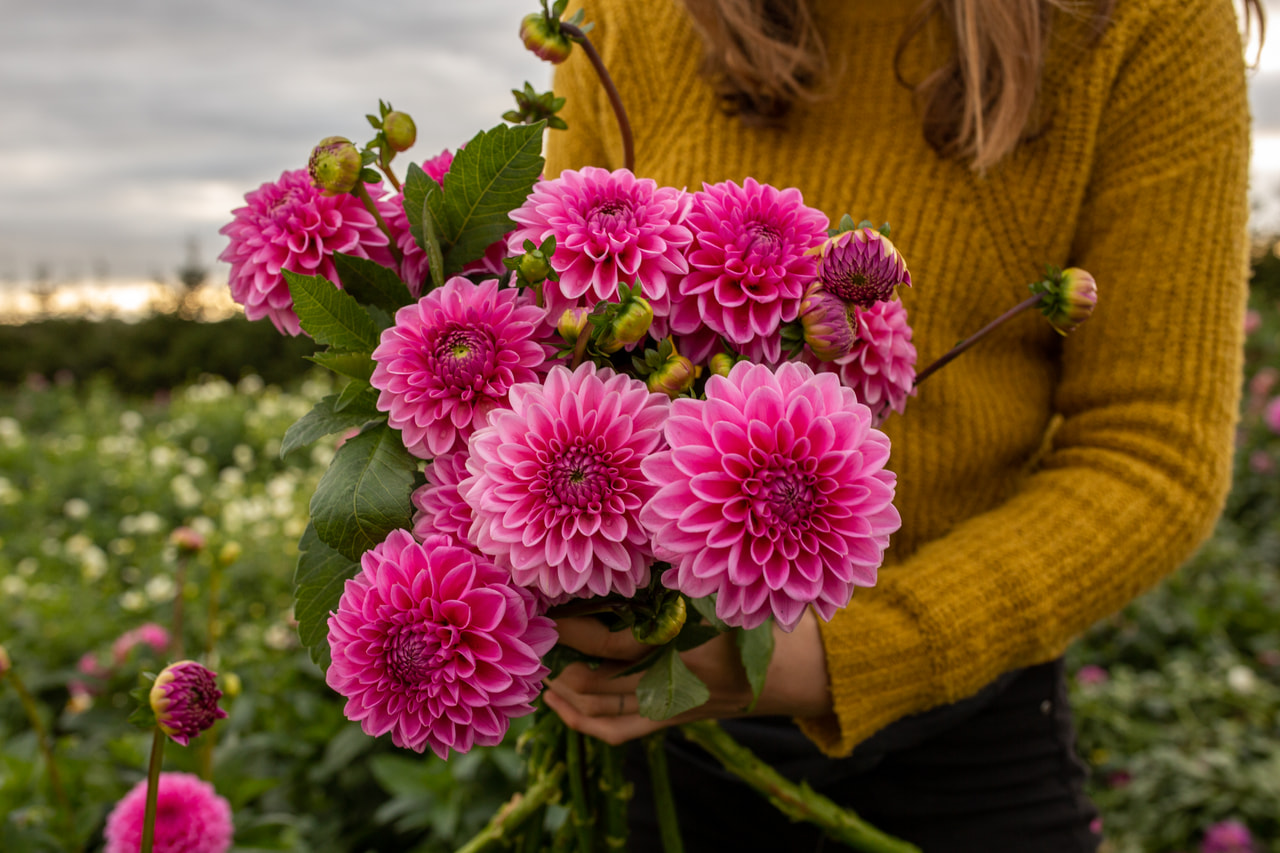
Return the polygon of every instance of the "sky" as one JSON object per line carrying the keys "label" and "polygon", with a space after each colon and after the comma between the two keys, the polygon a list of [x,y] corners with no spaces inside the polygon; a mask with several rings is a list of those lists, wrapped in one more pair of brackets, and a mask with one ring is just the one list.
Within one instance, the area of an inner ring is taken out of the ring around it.
{"label": "sky", "polygon": [[[362,144],[372,135],[363,117],[381,98],[414,116],[420,134],[412,155],[420,161],[493,125],[514,104],[509,91],[530,80],[539,90],[549,87],[550,69],[521,48],[517,34],[522,15],[537,8],[536,0],[389,0],[364,5],[324,0],[0,0],[0,174],[0,282],[26,282],[42,274],[57,282],[91,279],[173,277],[194,246],[199,262],[211,266],[226,242],[217,232],[250,189],[303,165],[312,145],[327,135],[345,135]],[[1274,33],[1250,86],[1255,125],[1253,179],[1259,224],[1280,230],[1280,0],[1267,0]]]}

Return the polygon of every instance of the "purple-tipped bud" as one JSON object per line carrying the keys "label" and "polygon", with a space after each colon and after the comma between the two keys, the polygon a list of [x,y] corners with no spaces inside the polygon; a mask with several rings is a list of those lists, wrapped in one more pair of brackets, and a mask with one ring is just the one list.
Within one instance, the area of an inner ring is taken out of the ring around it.
{"label": "purple-tipped bud", "polygon": [[800,304],[799,319],[803,328],[805,342],[820,361],[833,361],[849,354],[857,340],[856,322],[851,305],[827,289],[821,281],[815,281],[807,288]]}
{"label": "purple-tipped bud", "polygon": [[180,553],[187,555],[193,555],[203,550],[206,544],[205,538],[191,527],[181,526],[172,531],[168,541],[177,548]]}
{"label": "purple-tipped bud", "polygon": [[565,36],[541,13],[531,13],[521,21],[520,36],[526,48],[543,60],[556,64],[564,62],[570,55],[573,43]]}
{"label": "purple-tipped bud", "polygon": [[11,660],[4,646],[0,645],[0,680],[2,680],[7,674],[11,668]]}
{"label": "purple-tipped bud", "polygon": [[876,302],[890,299],[897,286],[911,286],[911,278],[904,259],[887,237],[871,227],[842,232],[828,239],[820,248],[819,278],[828,291],[846,302],[865,308]]}
{"label": "purple-tipped bud", "polygon": [[646,385],[652,393],[664,393],[673,400],[692,387],[698,371],[688,358],[675,353],[657,369],[646,378]]}
{"label": "purple-tipped bud", "polygon": [[737,359],[733,356],[726,353],[717,353],[710,358],[709,367],[711,373],[727,378],[733,366],[737,363]]}
{"label": "purple-tipped bud", "polygon": [[382,129],[391,148],[397,152],[402,152],[412,147],[416,141],[416,126],[409,114],[398,111],[391,111],[382,121]]}
{"label": "purple-tipped bud", "polygon": [[359,180],[363,165],[361,154],[354,144],[344,137],[334,136],[322,140],[313,150],[309,159],[308,170],[314,185],[323,190],[324,195],[338,195],[352,191]]}
{"label": "purple-tipped bud", "polygon": [[1092,314],[1097,302],[1097,288],[1095,279],[1091,274],[1081,268],[1069,268],[1053,274],[1040,284],[1045,294],[1041,304],[1041,311],[1056,331],[1064,335],[1074,330]]}
{"label": "purple-tipped bud", "polygon": [[566,343],[574,344],[582,332],[587,329],[590,310],[586,308],[570,308],[563,313],[557,325],[557,331]]}
{"label": "purple-tipped bud", "polygon": [[607,353],[614,353],[629,345],[637,343],[645,337],[652,323],[653,311],[649,302],[641,296],[633,296],[625,303],[622,311],[599,339],[598,344],[601,351]]}
{"label": "purple-tipped bud", "polygon": [[185,660],[169,665],[160,673],[150,691],[149,700],[159,728],[177,743],[186,747],[190,740],[212,726],[216,720],[227,717],[225,712],[217,706],[222,693],[216,686],[216,674],[197,662]]}

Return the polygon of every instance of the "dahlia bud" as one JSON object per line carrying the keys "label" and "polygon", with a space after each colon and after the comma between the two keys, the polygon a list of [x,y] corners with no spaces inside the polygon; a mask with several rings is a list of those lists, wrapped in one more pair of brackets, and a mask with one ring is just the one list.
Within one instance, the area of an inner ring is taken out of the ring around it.
{"label": "dahlia bud", "polygon": [[11,660],[4,646],[0,645],[0,680],[2,680],[7,674],[11,668]]}
{"label": "dahlia bud", "polygon": [[389,145],[395,152],[402,152],[412,147],[416,141],[416,125],[410,116],[406,113],[398,111],[391,111],[382,120],[382,129]]}
{"label": "dahlia bud", "polygon": [[689,359],[676,353],[645,379],[649,392],[665,394],[673,400],[692,387],[698,371]]}
{"label": "dahlia bud", "polygon": [[232,540],[225,543],[220,550],[218,556],[218,560],[221,565],[225,567],[233,564],[241,557],[243,549],[241,545],[236,541]]}
{"label": "dahlia bud", "polygon": [[524,253],[519,260],[518,271],[522,279],[530,283],[536,283],[544,281],[551,274],[552,268],[546,256],[539,250]]}
{"label": "dahlia bud", "polygon": [[543,13],[531,13],[521,21],[520,36],[526,48],[543,60],[556,64],[564,62],[570,55],[572,48],[572,42],[560,32]]}
{"label": "dahlia bud", "polygon": [[234,672],[226,673],[221,676],[222,683],[225,688],[225,695],[233,699],[240,695],[242,691],[242,682],[240,676]]}
{"label": "dahlia bud", "polygon": [[819,280],[809,285],[801,301],[799,317],[804,333],[804,341],[820,361],[833,361],[847,355],[852,349],[857,340],[856,321],[852,315],[853,307],[842,299],[828,291]]}
{"label": "dahlia bud", "polygon": [[873,228],[865,227],[840,233],[830,238],[820,247],[819,278],[828,291],[846,302],[865,308],[878,301],[888,301],[897,285],[911,286],[911,278],[904,259],[887,237]]}
{"label": "dahlia bud", "polygon": [[563,313],[557,326],[557,331],[566,343],[571,344],[575,343],[582,332],[587,329],[590,310],[585,308],[570,308]]}
{"label": "dahlia bud", "polygon": [[185,660],[170,665],[161,672],[150,690],[149,702],[159,728],[181,746],[187,746],[190,740],[212,726],[217,719],[225,718],[227,713],[217,706],[222,693],[216,686],[216,674],[197,662]]}
{"label": "dahlia bud", "polygon": [[193,555],[204,549],[206,543],[204,537],[191,527],[181,526],[172,531],[169,538],[170,544],[174,545],[181,554],[188,555]]}
{"label": "dahlia bud", "polygon": [[673,595],[665,600],[659,610],[652,618],[639,621],[632,628],[633,635],[637,641],[649,645],[663,645],[675,639],[685,624],[687,616],[687,610],[683,596]]}
{"label": "dahlia bud", "polygon": [[620,312],[616,314],[611,324],[601,336],[598,342],[600,350],[605,353],[614,353],[629,345],[637,343],[645,337],[652,323],[653,311],[649,302],[641,296],[630,296],[622,305]]}
{"label": "dahlia bud", "polygon": [[1044,293],[1039,308],[1055,330],[1064,335],[1075,329],[1090,316],[1097,302],[1097,283],[1091,274],[1081,268],[1069,268],[1061,271],[1051,269],[1046,279],[1031,286],[1033,292]]}
{"label": "dahlia bud", "polygon": [[709,366],[711,373],[727,378],[732,368],[739,361],[735,357],[726,353],[717,353],[710,358]]}
{"label": "dahlia bud", "polygon": [[359,180],[363,165],[362,157],[356,146],[344,137],[334,136],[322,140],[312,151],[308,166],[309,173],[314,185],[322,189],[324,195],[339,195],[353,190]]}

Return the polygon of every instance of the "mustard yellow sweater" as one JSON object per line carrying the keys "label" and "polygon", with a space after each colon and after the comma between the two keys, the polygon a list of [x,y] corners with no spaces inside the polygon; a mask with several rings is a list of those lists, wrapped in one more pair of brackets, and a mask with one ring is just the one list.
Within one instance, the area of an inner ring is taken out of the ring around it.
{"label": "mustard yellow sweater", "polygon": [[[797,106],[782,129],[753,129],[720,114],[698,68],[702,48],[678,0],[589,0],[592,36],[615,77],[636,131],[636,173],[681,188],[750,176],[779,187],[794,186],[829,216],[890,222],[916,285],[903,293],[922,367],[1025,295],[1046,264],[1083,266],[1096,276],[1100,297],[1093,318],[1064,340],[1035,314],[1023,315],[923,384],[905,411],[887,421],[902,521],[875,589],[858,590],[848,608],[823,629],[835,714],[803,725],[824,751],[838,756],[897,718],[969,696],[1005,671],[1052,659],[1093,622],[1123,606],[1182,563],[1210,531],[1229,484],[1246,292],[1248,117],[1241,46],[1230,0],[1119,0],[1106,36],[1090,50],[1085,20],[1057,15],[1042,89],[1050,130],[982,177],[926,146],[910,92],[894,80],[893,57],[913,0],[815,0],[816,14],[838,74],[830,98]],[[580,49],[555,77],[570,130],[549,135],[547,174],[587,165],[622,167],[621,145],[608,103]],[[904,58],[907,78],[918,80],[947,48],[918,38]]]}

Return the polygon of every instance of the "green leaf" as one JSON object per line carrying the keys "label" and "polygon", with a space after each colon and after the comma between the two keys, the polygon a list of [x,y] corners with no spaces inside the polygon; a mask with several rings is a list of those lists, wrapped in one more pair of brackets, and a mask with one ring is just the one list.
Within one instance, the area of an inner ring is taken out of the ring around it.
{"label": "green leaf", "polygon": [[375,365],[368,353],[323,351],[307,357],[311,361],[340,375],[366,381],[371,377]]}
{"label": "green leaf", "polygon": [[377,329],[372,319],[353,297],[335,287],[332,283],[320,276],[303,276],[286,270],[283,274],[288,283],[294,306],[302,327],[319,344],[350,351],[371,351],[378,343]]}
{"label": "green leaf", "polygon": [[708,596],[703,598],[689,598],[689,602],[697,613],[703,617],[708,623],[722,632],[729,630],[729,626],[715,614],[715,600],[714,596]]}
{"label": "green leaf", "polygon": [[375,305],[392,313],[413,301],[410,291],[394,271],[373,261],[336,252],[333,257],[343,289],[361,303]]}
{"label": "green leaf", "polygon": [[745,671],[753,693],[753,698],[748,710],[754,707],[763,687],[774,649],[773,620],[769,619],[764,624],[752,629],[735,629],[735,633]]}
{"label": "green leaf", "polygon": [[439,240],[439,226],[433,208],[439,208],[442,191],[437,188],[428,187],[422,210],[422,231],[425,244],[425,250],[428,256],[428,268],[433,288],[442,287],[445,281],[444,270],[444,261]]}
{"label": "green leaf", "polygon": [[330,652],[327,640],[329,613],[337,608],[346,580],[354,576],[359,568],[359,563],[340,554],[321,541],[313,525],[309,524],[303,534],[299,543],[299,556],[294,578],[294,611],[300,640],[309,651],[311,658],[323,671],[330,663]]}
{"label": "green leaf", "polygon": [[693,674],[683,662],[673,646],[665,647],[661,656],[641,679],[638,685],[639,711],[642,716],[654,720],[669,719],[703,704],[710,698],[710,692],[704,683]]}
{"label": "green leaf", "polygon": [[281,447],[280,454],[282,458],[292,451],[310,444],[322,437],[363,425],[369,421],[380,416],[375,407],[377,393],[370,387],[361,399],[350,402],[340,413],[335,406],[339,395],[329,395],[322,399],[305,415],[293,424],[286,432]]}
{"label": "green leaf", "polygon": [[334,406],[335,412],[343,412],[350,406],[358,402],[371,387],[367,381],[359,380],[351,380],[339,394]]}
{"label": "green leaf", "polygon": [[545,165],[540,152],[545,121],[530,125],[511,126],[501,125],[476,135],[455,157],[448,176],[448,189],[439,200],[432,198],[432,211],[436,216],[440,240],[445,259],[444,272],[446,276],[456,274],[467,264],[482,257],[487,247],[515,227],[507,214],[524,202]]}
{"label": "green leaf", "polygon": [[404,210],[410,225],[410,230],[416,244],[425,251],[427,251],[422,228],[422,213],[428,192],[433,188],[441,192],[440,186],[416,163],[411,163],[408,167],[404,184],[403,199]]}
{"label": "green leaf", "polygon": [[410,499],[418,463],[405,449],[398,432],[385,423],[368,429],[343,444],[317,486],[310,504],[312,520],[320,539],[339,553],[353,560],[382,541],[392,530],[410,527],[412,505]]}
{"label": "green leaf", "polygon": [[723,632],[711,625],[701,624],[687,620],[673,641],[678,651],[687,651],[702,645],[718,636]]}

